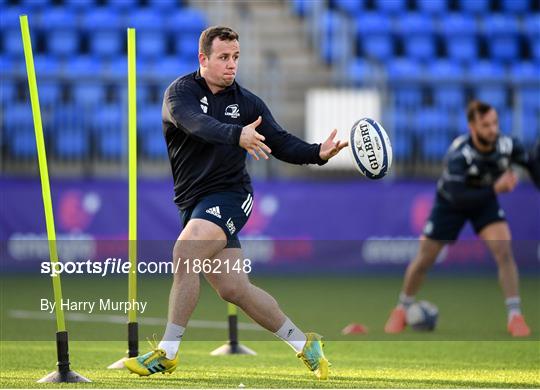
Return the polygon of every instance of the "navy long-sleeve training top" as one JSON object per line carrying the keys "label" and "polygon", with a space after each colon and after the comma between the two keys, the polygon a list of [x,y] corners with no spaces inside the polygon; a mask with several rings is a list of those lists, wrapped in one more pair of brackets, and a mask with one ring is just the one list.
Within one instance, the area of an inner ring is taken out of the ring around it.
{"label": "navy long-sleeve training top", "polygon": [[496,196],[493,186],[496,180],[514,163],[522,166],[527,169],[535,186],[540,188],[540,139],[529,153],[518,140],[504,135],[499,135],[494,151],[487,153],[482,153],[475,149],[470,135],[464,135],[455,139],[448,151],[445,160],[445,169],[438,183],[438,193],[455,206],[461,209],[475,208],[481,206],[488,198]]}
{"label": "navy long-sleeve training top", "polygon": [[319,157],[320,144],[310,144],[287,132],[280,127],[263,101],[258,97],[235,82],[230,86],[214,95],[198,71],[176,79],[170,84],[164,94],[162,110],[162,123],[174,180],[174,202],[183,210],[195,204],[204,195],[221,191],[245,190],[252,192],[251,181],[246,169],[246,150],[239,146],[240,135],[243,127],[253,122],[261,115],[262,123],[255,129],[266,138],[264,142],[272,151],[272,155],[280,160],[294,164],[317,164],[322,165],[326,162]]}

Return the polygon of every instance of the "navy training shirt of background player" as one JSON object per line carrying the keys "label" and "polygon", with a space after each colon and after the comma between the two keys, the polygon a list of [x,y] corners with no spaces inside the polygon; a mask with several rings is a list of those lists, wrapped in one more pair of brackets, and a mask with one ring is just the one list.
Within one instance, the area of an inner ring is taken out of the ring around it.
{"label": "navy training shirt of background player", "polygon": [[168,88],[164,95],[162,114],[163,127],[174,180],[175,202],[182,210],[192,206],[201,196],[221,191],[245,190],[252,193],[251,181],[246,169],[245,161],[247,152],[238,145],[243,127],[253,122],[261,115],[262,123],[255,129],[265,137],[265,144],[270,147],[274,156],[283,161],[295,164],[317,164],[322,165],[326,162],[319,157],[320,144],[309,144],[282,129],[274,119],[269,109],[261,99],[235,82],[217,94],[212,93],[198,71],[176,79]]}
{"label": "navy training shirt of background player", "polygon": [[457,138],[450,147],[445,160],[446,165],[443,173],[438,183],[438,194],[458,208],[474,208],[482,205],[488,199],[496,196],[493,186],[496,180],[509,168],[512,163],[517,164],[527,169],[534,184],[540,189],[540,139],[536,144],[535,148],[529,153],[517,139],[502,135],[498,137],[495,149],[488,153],[482,153],[475,149],[470,135],[464,135]]}

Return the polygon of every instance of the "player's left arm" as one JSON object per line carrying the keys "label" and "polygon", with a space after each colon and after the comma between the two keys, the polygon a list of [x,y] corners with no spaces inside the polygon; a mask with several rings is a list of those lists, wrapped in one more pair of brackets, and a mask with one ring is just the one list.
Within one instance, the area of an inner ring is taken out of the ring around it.
{"label": "player's left arm", "polygon": [[536,187],[540,189],[540,138],[536,143],[531,150],[528,151],[520,141],[513,137],[512,142],[512,146],[511,161],[526,168],[529,173],[532,180]]}
{"label": "player's left arm", "polygon": [[294,164],[314,164],[323,165],[338,152],[349,144],[347,142],[339,141],[334,141],[337,131],[336,129],[332,132],[327,140],[320,144],[310,144],[286,131],[277,123],[272,114],[266,105],[263,101],[257,98],[256,105],[256,111],[262,118],[262,122],[257,129],[265,138],[265,142],[270,148],[274,156],[283,161]]}

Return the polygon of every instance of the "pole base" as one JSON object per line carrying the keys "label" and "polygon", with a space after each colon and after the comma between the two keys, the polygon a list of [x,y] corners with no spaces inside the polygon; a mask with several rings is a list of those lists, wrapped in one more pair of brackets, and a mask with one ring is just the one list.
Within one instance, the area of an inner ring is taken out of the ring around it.
{"label": "pole base", "polygon": [[111,364],[106,368],[109,369],[125,369],[124,361],[128,360],[128,357],[124,357],[119,360]]}
{"label": "pole base", "polygon": [[86,378],[74,371],[70,370],[65,372],[56,371],[52,372],[44,377],[37,381],[37,383],[86,383],[92,381]]}
{"label": "pole base", "polygon": [[214,350],[210,353],[212,356],[227,355],[237,354],[248,355],[256,355],[256,352],[245,346],[241,344],[229,342]]}

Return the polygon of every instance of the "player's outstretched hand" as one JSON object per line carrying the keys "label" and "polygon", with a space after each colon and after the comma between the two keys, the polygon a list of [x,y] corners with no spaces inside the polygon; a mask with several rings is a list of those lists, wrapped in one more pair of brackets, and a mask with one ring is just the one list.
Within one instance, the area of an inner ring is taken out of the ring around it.
{"label": "player's outstretched hand", "polygon": [[509,192],[513,191],[517,184],[518,178],[516,174],[512,170],[508,170],[498,178],[494,185],[494,189],[496,193],[500,193]]}
{"label": "player's outstretched hand", "polygon": [[263,117],[259,116],[256,121],[244,127],[243,128],[240,136],[239,145],[246,150],[252,156],[257,160],[259,160],[259,153],[264,159],[268,159],[268,155],[266,153],[270,154],[271,150],[268,146],[264,144],[265,137],[256,131],[256,128],[260,125]]}
{"label": "player's outstretched hand", "polygon": [[321,144],[320,151],[319,155],[322,160],[328,160],[336,155],[344,148],[349,145],[347,141],[340,141],[334,142],[334,139],[337,133],[337,129],[334,129],[328,138],[325,142]]}

